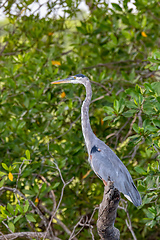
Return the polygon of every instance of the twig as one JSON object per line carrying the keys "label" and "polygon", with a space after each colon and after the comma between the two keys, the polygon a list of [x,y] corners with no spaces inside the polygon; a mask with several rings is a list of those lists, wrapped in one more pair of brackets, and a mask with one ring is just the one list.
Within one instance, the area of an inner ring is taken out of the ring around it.
{"label": "twig", "polygon": [[[124,68],[128,67],[128,62],[130,67],[131,66],[130,63],[137,64],[141,63],[143,62],[144,64],[144,60],[146,60],[145,58],[143,61],[139,60],[125,60],[114,62],[105,63],[101,63],[91,66],[85,67],[82,69],[88,69],[102,67],[109,67],[107,68],[111,67],[110,68],[115,65],[120,65],[117,67],[121,67],[120,64],[123,64],[122,68],[123,67]],[[125,64],[127,65],[124,66],[124,64]]]}
{"label": "twig", "polygon": [[18,188],[18,184],[20,176],[22,172],[22,167],[24,163],[26,160],[27,159],[24,159],[19,168],[19,170],[16,182],[16,190]]}
{"label": "twig", "polygon": [[8,41],[7,41],[2,48],[0,52],[0,56],[2,54],[5,49],[5,48],[8,44]]}
{"label": "twig", "polygon": [[76,120],[71,123],[69,129],[65,132],[58,136],[52,139],[51,142],[53,142],[57,139],[58,139],[68,133],[71,129],[75,122],[77,122],[81,115],[79,115],[76,119]]}
{"label": "twig", "polygon": [[[82,219],[83,221],[84,216],[81,217],[81,218],[74,227],[72,232],[69,238],[69,240],[71,240],[81,232],[84,227],[85,227],[88,220],[88,219],[87,217],[85,223],[81,224]],[[75,230],[78,226],[79,225],[83,227],[75,234],[74,235]]]}
{"label": "twig", "polygon": [[137,114],[136,113],[130,125],[130,128],[127,134],[123,140],[122,142],[123,142],[127,139],[130,134],[131,136],[132,130],[133,124],[134,124],[137,118]]}
{"label": "twig", "polygon": [[160,154],[160,152],[154,144],[153,143],[153,147],[158,154],[159,156]]}
{"label": "twig", "polygon": [[124,129],[123,128],[127,127],[126,126],[129,122],[131,118],[128,118],[124,125],[119,129],[115,135],[116,136],[115,147],[114,147],[116,150],[117,146],[120,132]]}
{"label": "twig", "polygon": [[104,98],[106,96],[104,95],[101,96],[91,101],[91,103],[98,101]]}
{"label": "twig", "polygon": [[[119,206],[118,208],[124,210],[126,212],[128,220],[126,218],[125,221],[127,226],[132,235],[134,240],[137,240],[136,236],[133,230],[132,224],[129,213],[127,208],[128,206],[128,205],[127,201],[125,201],[124,201],[122,202],[123,206]],[[125,206],[124,203],[124,202],[125,202]]]}
{"label": "twig", "polygon": [[[31,200],[27,199],[27,197],[21,193],[18,189],[14,188],[6,187],[1,187],[0,190],[0,194],[1,192],[0,196],[4,191],[10,191],[18,195],[23,198],[23,199],[28,200],[28,201],[30,205],[37,213],[42,220],[44,224],[44,225],[47,229],[48,223],[47,225],[47,220],[43,215],[41,212]],[[51,236],[54,237],[53,233],[54,232],[50,231]]]}
{"label": "twig", "polygon": [[7,228],[9,232],[13,233],[6,223],[3,221],[2,220],[3,225]]}
{"label": "twig", "polygon": [[[5,240],[8,240],[5,235],[1,232],[0,233]],[[0,237],[1,237],[1,236],[0,235]]]}
{"label": "twig", "polygon": [[108,139],[113,136],[117,134],[116,133],[112,133],[108,135],[107,134],[106,139]]}
{"label": "twig", "polygon": [[95,207],[90,218],[88,222],[89,224],[90,231],[92,238],[92,240],[95,240],[94,235],[92,230],[93,226],[90,224],[93,217],[97,209],[98,211],[99,207]]}
{"label": "twig", "polygon": [[[57,170],[58,170],[61,180],[63,184],[62,190],[61,191],[61,195],[57,206],[53,214],[52,215],[47,228],[46,229],[46,233],[47,235],[47,231],[48,232],[54,217],[55,217],[56,214],[58,209],[59,209],[64,193],[64,190],[67,185],[71,183],[74,178],[73,176],[68,182],[65,182],[60,169],[58,166],[58,165],[55,161],[54,164],[55,165]],[[53,158],[53,157],[49,150],[49,142],[48,145],[48,151],[51,157]],[[44,234],[43,240],[45,240],[46,234],[45,236]]]}
{"label": "twig", "polygon": [[[71,232],[68,228],[60,219],[55,216],[54,217],[54,218],[57,222],[58,225],[62,227],[65,232],[69,235],[71,234]],[[52,216],[52,212],[47,209],[43,204],[40,204],[40,208],[49,215]],[[74,238],[74,240],[79,240],[76,238]]]}
{"label": "twig", "polygon": [[[53,190],[50,191],[50,192],[52,196],[53,202],[53,207],[52,212],[54,212],[56,208],[56,198]],[[51,186],[49,182],[48,183],[44,176],[40,175],[39,176],[42,180],[44,182],[49,186]]]}
{"label": "twig", "polygon": [[[65,187],[71,182],[73,182],[71,181],[75,178],[73,176],[68,182],[64,183],[63,187],[62,187],[60,199],[58,203],[57,207],[55,211],[52,215],[47,228],[46,231],[46,233],[47,235],[47,231],[48,232],[54,217],[56,215],[57,211],[58,210],[62,200],[64,192]],[[44,240],[45,240],[46,235],[45,234],[44,236],[43,239]]]}
{"label": "twig", "polygon": [[111,93],[108,89],[107,87],[106,87],[102,84],[98,82],[92,81],[91,82],[91,83],[95,83],[94,84],[99,86],[103,88],[107,93],[109,95],[111,95]]}
{"label": "twig", "polygon": [[133,148],[134,150],[129,161],[130,163],[132,161],[136,154],[138,149],[139,149],[139,146],[143,144],[145,141],[144,137],[141,142],[140,142]]}

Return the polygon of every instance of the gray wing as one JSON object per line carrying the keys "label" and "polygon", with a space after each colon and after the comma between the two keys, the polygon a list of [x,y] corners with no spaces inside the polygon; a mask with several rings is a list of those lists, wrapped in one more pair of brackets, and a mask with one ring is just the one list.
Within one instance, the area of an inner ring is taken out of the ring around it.
{"label": "gray wing", "polygon": [[91,150],[91,165],[94,171],[100,178],[106,180],[104,181],[108,181],[108,177],[110,180],[114,182],[114,186],[121,192],[125,195],[126,198],[132,202],[135,206],[139,206],[142,203],[140,195],[137,189],[134,184],[131,176],[126,167],[112,150],[100,140],[98,141],[101,143],[96,146],[93,146]]}

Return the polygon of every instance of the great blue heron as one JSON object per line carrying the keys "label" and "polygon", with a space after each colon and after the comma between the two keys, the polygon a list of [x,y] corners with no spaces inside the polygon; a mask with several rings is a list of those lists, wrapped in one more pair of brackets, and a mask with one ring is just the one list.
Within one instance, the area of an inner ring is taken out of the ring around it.
{"label": "great blue heron", "polygon": [[92,168],[95,173],[104,183],[106,185],[108,180],[113,181],[115,186],[118,190],[124,194],[124,196],[136,206],[140,206],[142,202],[141,197],[136,187],[133,182],[132,178],[130,174],[125,166],[113,151],[102,141],[96,137],[91,128],[89,118],[89,107],[92,95],[92,91],[90,81],[87,77],[82,74],[77,74],[77,75],[69,77],[68,78],[52,82],[52,84],[70,83],[77,84],[83,84],[86,89],[86,97],[82,105],[81,110],[81,120],[82,130],[86,145],[88,153],[88,160]]}

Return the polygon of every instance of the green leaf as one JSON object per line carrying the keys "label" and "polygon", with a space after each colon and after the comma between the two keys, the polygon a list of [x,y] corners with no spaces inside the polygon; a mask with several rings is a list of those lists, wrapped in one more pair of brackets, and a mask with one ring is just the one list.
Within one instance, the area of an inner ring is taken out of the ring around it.
{"label": "green leaf", "polygon": [[115,7],[115,10],[123,12],[122,11],[122,9],[119,5],[115,3],[111,3],[114,9]]}
{"label": "green leaf", "polygon": [[18,215],[14,220],[14,224],[19,221],[22,217],[22,215]]}
{"label": "green leaf", "polygon": [[[154,82],[152,83],[151,84],[151,85],[155,92],[159,95],[160,95],[160,82]],[[160,66],[160,62],[159,60],[159,64]]]}
{"label": "green leaf", "polygon": [[128,10],[128,5],[127,5],[130,0],[123,0],[123,6],[125,10]]}
{"label": "green leaf", "polygon": [[30,160],[30,151],[28,150],[26,150],[25,153],[28,160]]}
{"label": "green leaf", "polygon": [[2,163],[2,167],[6,170],[8,171],[9,170],[8,166],[4,163]]}
{"label": "green leaf", "polygon": [[0,177],[2,177],[6,175],[6,173],[0,171]]}
{"label": "green leaf", "polygon": [[129,21],[132,26],[136,28],[140,28],[140,26],[136,20],[136,15],[134,14],[129,14],[128,17],[129,17]]}
{"label": "green leaf", "polygon": [[[138,191],[143,192],[147,191],[146,190],[146,187],[142,185],[140,185],[137,187]],[[138,173],[139,173],[139,172],[138,171]]]}
{"label": "green leaf", "polygon": [[137,166],[134,168],[136,172],[137,172],[141,175],[146,175],[147,173],[144,169],[138,166]]}
{"label": "green leaf", "polygon": [[160,51],[158,50],[157,49],[154,53],[154,56],[159,59],[160,59]]}
{"label": "green leaf", "polygon": [[21,205],[17,204],[16,206],[16,210],[17,208],[19,212],[22,213],[23,213],[23,209]]}
{"label": "green leaf", "polygon": [[128,101],[127,100],[126,105],[128,108],[138,109],[136,105],[133,101]]}
{"label": "green leaf", "polygon": [[92,24],[88,23],[86,26],[87,31],[88,33],[92,33],[93,32],[93,28]]}
{"label": "green leaf", "polygon": [[149,61],[153,63],[155,63],[160,64],[160,60],[159,60],[152,58],[149,57],[148,60]]}
{"label": "green leaf", "polygon": [[145,27],[147,23],[147,19],[146,15],[143,15],[142,23],[141,24],[142,28],[144,28]]}
{"label": "green leaf", "polygon": [[29,201],[27,199],[24,206],[24,213],[26,213],[28,211],[29,207]]}
{"label": "green leaf", "polygon": [[111,120],[116,116],[114,115],[110,116],[105,116],[107,117],[103,118],[103,121],[110,120]]}
{"label": "green leaf", "polygon": [[112,107],[106,106],[104,108],[105,112],[107,112],[107,114],[111,114],[114,113],[114,109]]}
{"label": "green leaf", "polygon": [[157,132],[157,128],[156,127],[151,125],[147,125],[145,129],[151,132]]}
{"label": "green leaf", "polygon": [[136,83],[135,90],[136,92],[142,94],[143,94],[143,91],[141,87],[137,84]]}
{"label": "green leaf", "polygon": [[45,183],[44,182],[40,190],[42,192],[44,192],[46,190],[47,184]]}
{"label": "green leaf", "polygon": [[126,39],[130,40],[131,38],[131,34],[128,32],[130,31],[122,30],[122,34]]}
{"label": "green leaf", "polygon": [[151,116],[152,115],[156,113],[153,107],[149,101],[146,101],[143,106],[143,112],[146,114]]}
{"label": "green leaf", "polygon": [[13,216],[14,214],[14,210],[13,206],[9,203],[7,205],[7,209]]}
{"label": "green leaf", "polygon": [[111,39],[116,46],[117,44],[117,38],[116,37],[112,32],[110,36],[111,38]]}
{"label": "green leaf", "polygon": [[52,189],[54,189],[58,187],[60,183],[61,182],[56,182],[52,187]]}
{"label": "green leaf", "polygon": [[149,91],[150,92],[154,92],[154,91],[150,83],[144,83],[145,89]]}
{"label": "green leaf", "polygon": [[155,126],[156,127],[160,129],[160,120],[158,120],[154,119],[153,122],[153,123]]}
{"label": "green leaf", "polygon": [[11,222],[9,222],[8,225],[9,229],[13,232],[15,232],[15,227],[13,223]]}
{"label": "green leaf", "polygon": [[26,214],[26,218],[31,222],[36,222],[36,221],[32,214]]}
{"label": "green leaf", "polygon": [[0,186],[1,188],[4,184],[6,180],[5,177],[0,181]]}
{"label": "green leaf", "polygon": [[154,208],[156,207],[151,206],[153,207],[148,207],[148,210],[156,216],[157,212],[158,211]]}
{"label": "green leaf", "polygon": [[153,228],[157,223],[156,220],[150,220],[152,221],[148,221],[146,224],[146,226]]}
{"label": "green leaf", "polygon": [[134,70],[133,68],[129,75],[129,80],[133,82],[134,81],[136,76],[135,72],[135,68]]}
{"label": "green leaf", "polygon": [[133,125],[133,130],[137,133],[139,133],[139,128],[137,124],[135,122]]}
{"label": "green leaf", "polygon": [[150,125],[150,120],[149,119],[145,119],[143,122],[143,128],[146,128],[146,126]]}
{"label": "green leaf", "polygon": [[27,122],[23,121],[18,125],[18,129],[20,129],[24,127],[26,123]]}
{"label": "green leaf", "polygon": [[36,194],[38,194],[40,190],[38,185],[35,183],[34,182],[34,186],[33,189]]}
{"label": "green leaf", "polygon": [[120,105],[118,100],[115,100],[114,103],[114,108],[118,114],[120,106]]}
{"label": "green leaf", "polygon": [[138,111],[133,109],[131,110],[129,110],[125,112],[122,114],[123,116],[129,118],[127,117],[131,117]]}

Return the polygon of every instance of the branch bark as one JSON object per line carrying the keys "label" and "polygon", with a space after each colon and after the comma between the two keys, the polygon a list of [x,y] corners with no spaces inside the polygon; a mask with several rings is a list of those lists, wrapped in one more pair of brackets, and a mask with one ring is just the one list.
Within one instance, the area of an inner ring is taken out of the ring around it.
{"label": "branch bark", "polygon": [[107,186],[104,187],[104,193],[102,203],[100,204],[98,217],[97,224],[97,230],[101,240],[119,240],[120,238],[120,233],[118,229],[114,227],[114,224],[116,216],[118,206],[120,199],[120,195],[119,191],[115,188],[113,182],[109,181],[107,182]]}
{"label": "branch bark", "polygon": [[[29,238],[34,238],[38,240],[42,239],[44,237],[45,233],[43,232],[21,232],[17,233],[14,233],[1,236],[0,235],[0,240],[13,240],[17,238],[22,238],[20,239]],[[55,237],[53,237],[52,240],[60,240],[59,238]],[[49,234],[47,234],[46,238],[47,236],[50,240],[51,239]]]}

